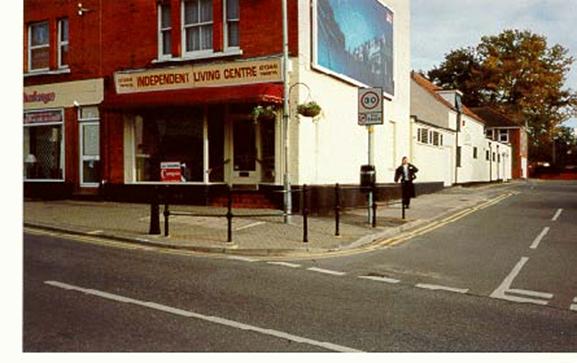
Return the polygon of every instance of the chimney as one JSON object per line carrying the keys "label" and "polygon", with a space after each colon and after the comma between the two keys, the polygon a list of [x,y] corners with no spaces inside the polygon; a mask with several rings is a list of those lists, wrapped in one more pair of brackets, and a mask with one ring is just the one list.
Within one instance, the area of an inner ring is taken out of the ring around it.
{"label": "chimney", "polygon": [[448,102],[458,111],[462,111],[462,98],[463,94],[461,91],[457,90],[440,90],[435,92]]}

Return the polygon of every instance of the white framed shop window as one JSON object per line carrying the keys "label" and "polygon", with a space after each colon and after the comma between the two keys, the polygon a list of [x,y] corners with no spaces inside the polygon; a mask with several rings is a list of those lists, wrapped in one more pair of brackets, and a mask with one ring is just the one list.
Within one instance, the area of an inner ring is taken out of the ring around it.
{"label": "white framed shop window", "polygon": [[23,146],[23,163],[24,181],[31,182],[63,182],[65,179],[65,141],[64,114],[63,109],[44,109],[46,110],[29,111],[24,113]]}
{"label": "white framed shop window", "polygon": [[100,149],[100,120],[98,106],[83,106],[78,109],[79,135],[79,169],[80,183],[81,187],[99,187],[101,176]]}

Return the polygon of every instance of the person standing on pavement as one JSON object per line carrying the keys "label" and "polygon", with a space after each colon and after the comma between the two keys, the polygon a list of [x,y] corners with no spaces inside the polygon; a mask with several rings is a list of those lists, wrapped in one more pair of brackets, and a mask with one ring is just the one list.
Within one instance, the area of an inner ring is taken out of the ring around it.
{"label": "person standing on pavement", "polygon": [[418,172],[418,168],[408,162],[408,158],[406,156],[402,158],[402,164],[396,169],[395,174],[395,183],[401,181],[402,191],[402,202],[404,207],[408,209],[410,205],[410,199],[415,197],[415,190],[413,180],[416,179],[416,173]]}

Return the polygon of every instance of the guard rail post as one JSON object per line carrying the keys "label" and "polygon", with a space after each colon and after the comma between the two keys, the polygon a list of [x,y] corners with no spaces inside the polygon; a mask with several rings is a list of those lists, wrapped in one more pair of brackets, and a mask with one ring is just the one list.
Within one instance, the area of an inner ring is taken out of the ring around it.
{"label": "guard rail post", "polygon": [[307,186],[305,183],[302,188],[302,204],[303,226],[303,243],[308,243],[308,211],[307,190]]}
{"label": "guard rail post", "polygon": [[161,235],[160,226],[159,205],[158,186],[155,186],[151,199],[150,214],[149,235]]}
{"label": "guard rail post", "polygon": [[232,242],[232,220],[233,216],[232,211],[232,189],[231,185],[228,185],[228,190],[227,211],[226,215],[227,221],[227,241],[228,243]]}
{"label": "guard rail post", "polygon": [[341,210],[340,203],[340,187],[339,183],[336,183],[335,188],[335,236],[340,236],[340,208]]}
{"label": "guard rail post", "polygon": [[377,213],[376,192],[377,191],[376,184],[373,184],[372,187],[372,192],[373,196],[372,201],[372,228],[376,228]]}

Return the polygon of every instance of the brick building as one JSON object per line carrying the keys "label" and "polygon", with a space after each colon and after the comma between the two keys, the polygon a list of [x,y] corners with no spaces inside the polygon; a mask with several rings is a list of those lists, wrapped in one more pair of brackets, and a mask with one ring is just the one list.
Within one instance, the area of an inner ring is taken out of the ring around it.
{"label": "brick building", "polygon": [[[282,189],[284,164],[282,104],[284,87],[282,53],[282,2],[266,0],[83,0],[25,0],[24,25],[24,117],[25,195],[62,196],[91,194],[119,200],[146,200],[155,186],[168,184],[176,196],[199,203],[210,203],[217,200],[227,184],[242,185],[265,194],[262,201],[279,205],[276,191]],[[325,0],[288,0],[289,88],[288,170],[294,185],[310,184],[318,186],[335,183],[358,183],[359,166],[366,163],[366,130],[357,124],[357,89],[366,86],[382,86],[384,91],[385,123],[375,129],[375,162],[380,183],[391,182],[393,168],[408,151],[409,119],[409,2],[400,0],[365,0],[341,5]],[[357,44],[352,44],[352,24],[343,16],[353,4],[374,25]],[[312,100],[321,104],[322,113],[314,119],[297,114],[297,105]],[[372,44],[370,61],[353,55],[363,44]],[[273,112],[256,117],[254,111],[257,106]],[[363,64],[371,61],[368,74]],[[343,41],[331,43],[334,35]],[[326,54],[333,57],[326,63]]]}

